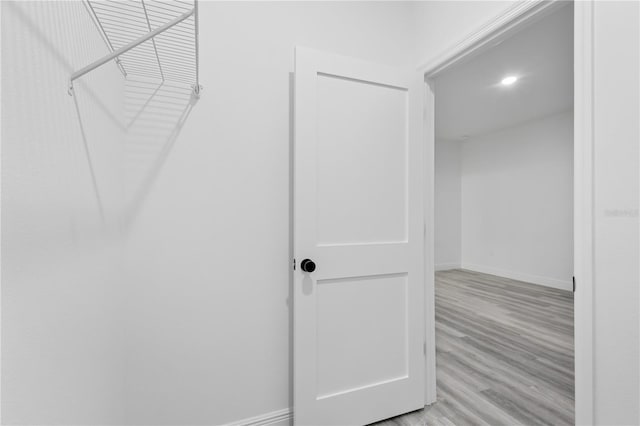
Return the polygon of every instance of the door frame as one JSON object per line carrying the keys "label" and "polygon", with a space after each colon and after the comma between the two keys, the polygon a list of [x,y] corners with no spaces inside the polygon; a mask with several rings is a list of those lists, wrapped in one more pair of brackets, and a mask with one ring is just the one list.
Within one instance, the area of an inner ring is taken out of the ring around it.
{"label": "door frame", "polygon": [[[594,397],[593,380],[593,251],[594,244],[593,183],[593,63],[593,0],[574,2],[574,232],[574,273],[577,289],[574,294],[575,418],[576,425],[593,424],[594,417],[593,406]],[[462,40],[421,65],[418,70],[424,77],[423,117],[426,143],[424,180],[425,184],[425,242],[426,366],[426,383],[425,406],[436,402],[435,305],[434,272],[434,193],[435,99],[433,87],[434,78],[444,70],[489,48],[497,42],[510,36],[524,27],[566,5],[565,1],[521,0]]]}

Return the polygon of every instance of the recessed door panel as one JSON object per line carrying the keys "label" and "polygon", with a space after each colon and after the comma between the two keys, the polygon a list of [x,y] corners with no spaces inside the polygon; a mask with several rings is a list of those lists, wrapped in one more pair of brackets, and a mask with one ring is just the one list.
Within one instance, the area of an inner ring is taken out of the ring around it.
{"label": "recessed door panel", "polygon": [[318,338],[317,351],[317,398],[324,398],[407,377],[408,370],[407,335],[407,274],[388,275],[346,278],[329,280],[317,280],[317,310]]}
{"label": "recessed door panel", "polygon": [[407,134],[407,89],[329,75],[319,74],[317,78],[317,96],[318,226],[318,244],[406,241],[407,228]]}

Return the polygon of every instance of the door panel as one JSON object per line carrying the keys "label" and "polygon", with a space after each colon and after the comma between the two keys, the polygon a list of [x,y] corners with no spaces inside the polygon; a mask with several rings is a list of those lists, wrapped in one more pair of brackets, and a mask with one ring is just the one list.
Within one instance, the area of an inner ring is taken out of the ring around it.
{"label": "door panel", "polygon": [[407,91],[403,89],[321,74],[317,78],[317,160],[319,165],[332,165],[317,168],[318,199],[318,244],[406,241],[407,221]]}
{"label": "door panel", "polygon": [[317,397],[321,399],[362,388],[407,377],[407,334],[407,274],[402,274],[381,275],[322,280],[317,280],[317,334]]}
{"label": "door panel", "polygon": [[365,424],[421,408],[424,401],[424,289],[422,165],[420,79],[416,73],[307,49],[296,48],[295,102],[294,250],[298,266],[303,259],[312,259],[318,267],[311,273],[298,268],[294,273],[294,418],[297,425],[356,425]]}

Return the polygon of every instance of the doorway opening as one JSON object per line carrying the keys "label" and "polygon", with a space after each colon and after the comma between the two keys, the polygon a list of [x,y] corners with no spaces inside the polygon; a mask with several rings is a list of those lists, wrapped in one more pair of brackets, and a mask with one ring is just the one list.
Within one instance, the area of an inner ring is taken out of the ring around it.
{"label": "doorway opening", "polygon": [[431,380],[427,387],[427,419],[483,419],[490,424],[542,423],[575,424],[573,274],[574,264],[574,4],[560,2],[542,5],[500,25],[496,32],[426,69],[427,97],[427,132],[434,145],[432,161],[435,173],[427,179],[427,240],[435,241],[431,251],[427,247],[427,305],[436,308],[432,324],[427,323],[427,341],[436,349],[426,365],[437,377],[437,390]]}

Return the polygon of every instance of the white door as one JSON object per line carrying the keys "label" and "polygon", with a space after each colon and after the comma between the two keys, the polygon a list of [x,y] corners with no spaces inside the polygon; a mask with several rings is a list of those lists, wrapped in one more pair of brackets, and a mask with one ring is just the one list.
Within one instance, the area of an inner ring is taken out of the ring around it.
{"label": "white door", "polygon": [[423,155],[421,100],[421,81],[418,73],[303,48],[296,48],[295,67],[295,148],[294,207],[296,268],[294,272],[294,415],[295,425],[362,425],[421,408],[424,404],[424,268],[422,171]]}

